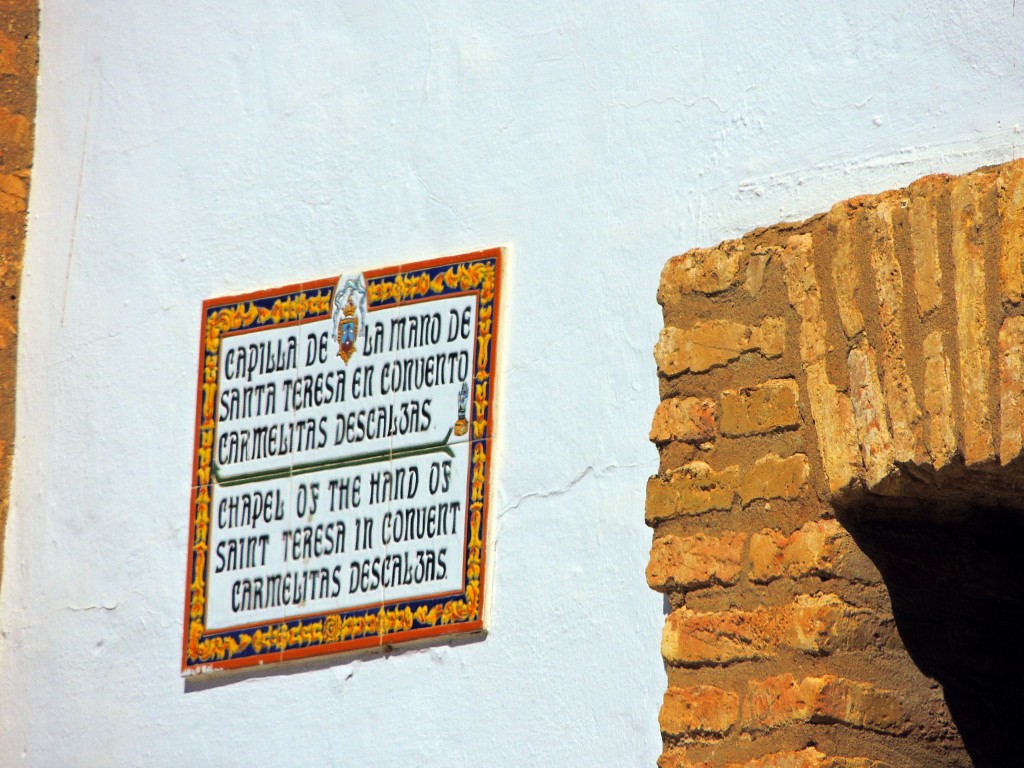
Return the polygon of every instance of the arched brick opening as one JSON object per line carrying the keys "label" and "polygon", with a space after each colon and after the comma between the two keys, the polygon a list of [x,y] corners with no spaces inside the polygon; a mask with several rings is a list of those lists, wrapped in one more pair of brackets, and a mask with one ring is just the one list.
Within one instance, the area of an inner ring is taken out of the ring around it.
{"label": "arched brick opening", "polygon": [[670,682],[659,719],[666,744],[660,765],[813,768],[1010,765],[1022,752],[1024,712],[1012,695],[1022,676],[1013,652],[1021,646],[1022,571],[1016,546],[1024,526],[1024,270],[1024,160],[958,177],[929,176],[897,191],[845,201],[806,221],[769,227],[710,249],[696,249],[667,262],[658,291],[666,322],[655,350],[662,396],[651,430],[662,464],[648,486],[647,521],[655,530],[647,580],[668,598],[662,649]]}

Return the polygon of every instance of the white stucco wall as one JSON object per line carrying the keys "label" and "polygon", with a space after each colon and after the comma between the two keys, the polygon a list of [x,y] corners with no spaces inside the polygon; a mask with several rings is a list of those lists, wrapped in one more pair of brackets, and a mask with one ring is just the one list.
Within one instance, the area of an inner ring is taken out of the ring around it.
{"label": "white stucco wall", "polygon": [[[1024,153],[1024,17],[1010,0],[980,4],[864,0],[858,3],[640,3],[403,3],[43,1],[37,138],[19,338],[18,436],[0,607],[0,752],[2,765],[240,765],[607,766],[652,764],[661,747],[656,716],[666,680],[657,654],[663,602],[643,582],[650,535],[643,523],[643,487],[657,460],[645,437],[658,394],[651,354],[661,315],[653,297],[665,258],[778,220],[809,215],[844,197],[902,185],[930,171],[959,172]],[[502,244],[511,247],[505,295],[489,636],[485,640],[368,657],[338,658],[186,684],[179,676],[200,301],[204,298]]]}

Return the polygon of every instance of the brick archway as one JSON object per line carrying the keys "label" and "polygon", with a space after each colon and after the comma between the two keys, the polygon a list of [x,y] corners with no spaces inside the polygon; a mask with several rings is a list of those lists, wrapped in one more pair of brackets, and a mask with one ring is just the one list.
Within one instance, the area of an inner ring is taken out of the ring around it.
{"label": "brick archway", "polygon": [[[676,256],[664,268],[658,294],[666,322],[655,349],[662,396],[651,430],[662,464],[648,486],[647,521],[655,530],[647,581],[670,603],[662,643],[669,683],[660,717],[666,766],[843,767],[998,764],[1000,753],[971,714],[988,693],[972,689],[958,663],[943,660],[965,646],[950,639],[985,624],[966,626],[927,588],[952,572],[971,583],[977,568],[1016,554],[982,533],[997,523],[1015,531],[1024,492],[1024,160],[958,177],[928,176],[901,190],[848,200],[809,220],[757,230],[743,238]],[[980,577],[985,594],[999,596],[1001,576],[1020,569],[1008,567]],[[934,617],[934,637],[920,627]],[[935,547],[914,547],[923,537]],[[1024,597],[1008,605],[1024,610]],[[942,563],[955,554],[956,569]]]}

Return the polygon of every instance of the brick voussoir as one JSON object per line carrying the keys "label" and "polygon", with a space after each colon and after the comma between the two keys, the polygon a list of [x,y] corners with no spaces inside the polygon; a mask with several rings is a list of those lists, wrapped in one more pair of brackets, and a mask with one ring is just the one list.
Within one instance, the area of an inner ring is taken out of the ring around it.
{"label": "brick voussoir", "polygon": [[662,637],[662,656],[668,664],[686,667],[723,666],[740,662],[771,658],[777,655],[780,648],[786,648],[814,656],[826,655],[857,643],[863,636],[871,634],[876,623],[875,618],[869,610],[851,605],[834,594],[797,595],[791,603],[748,610],[733,609],[715,612],[697,613],[684,606],[671,613],[666,619]]}
{"label": "brick voussoir", "polygon": [[857,547],[851,535],[834,518],[809,522],[788,535],[777,529],[766,528],[751,536],[749,550],[750,568],[749,577],[752,582],[766,584],[782,578],[796,579],[811,576],[827,579],[837,578],[866,583],[878,583],[882,578],[869,559]]}
{"label": "brick voussoir", "polygon": [[742,729],[749,732],[770,731],[786,725],[803,722],[836,724],[897,736],[906,734],[911,729],[911,721],[905,706],[896,692],[867,683],[829,674],[818,677],[806,677],[798,681],[790,672],[770,678],[750,681],[743,702]]}
{"label": "brick voussoir", "polygon": [[799,389],[795,380],[791,378],[769,380],[757,385],[722,391],[720,400],[721,414],[720,432],[726,436],[735,437],[766,434],[777,430],[798,427],[801,423],[799,407]]}
{"label": "brick voussoir", "polygon": [[737,693],[714,686],[704,684],[688,687],[670,686],[666,691],[659,717],[659,724],[663,734],[686,739],[697,739],[720,738],[727,734],[739,721],[739,697]]}
{"label": "brick voussoir", "polygon": [[674,518],[697,515],[716,510],[730,510],[733,504],[739,479],[739,468],[736,464],[717,471],[704,461],[692,461],[665,476],[654,476],[649,479],[647,489],[646,518],[649,525]]}
{"label": "brick voussoir", "polygon": [[734,532],[727,532],[719,536],[709,536],[701,532],[689,537],[676,536],[671,534],[654,538],[646,574],[649,586],[660,592],[689,590],[713,585],[730,586],[737,582],[743,569],[746,534]]}
{"label": "brick voussoir", "polygon": [[987,171],[959,177],[952,185],[951,198],[953,225],[953,252],[955,267],[956,330],[959,353],[961,407],[963,416],[963,457],[967,464],[982,463],[994,457],[993,428],[988,397],[991,384],[992,358],[989,342],[988,302],[990,298],[987,292],[984,233],[984,199],[995,182],[995,174]]}
{"label": "brick voussoir", "polygon": [[905,205],[905,198],[900,192],[880,196],[876,205],[867,211],[870,233],[870,260],[874,275],[874,285],[881,327],[880,354],[882,365],[882,382],[892,430],[894,459],[899,462],[924,461],[924,452],[920,410],[917,404],[916,394],[908,372],[903,323],[904,307],[903,272],[895,250],[893,218],[897,208]]}
{"label": "brick voussoir", "polygon": [[654,349],[654,357],[660,373],[670,377],[685,373],[701,373],[733,363],[747,353],[755,353],[766,359],[777,358],[785,352],[785,321],[780,317],[766,317],[758,324],[749,325],[725,319],[700,321],[685,328],[669,326],[662,329]]}

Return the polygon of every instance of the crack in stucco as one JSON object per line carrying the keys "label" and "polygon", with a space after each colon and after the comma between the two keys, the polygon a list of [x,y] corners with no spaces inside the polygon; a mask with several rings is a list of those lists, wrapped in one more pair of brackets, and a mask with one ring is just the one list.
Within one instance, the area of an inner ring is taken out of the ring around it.
{"label": "crack in stucco", "polygon": [[82,149],[81,153],[72,223],[64,281],[60,326],[64,326],[65,316],[67,307],[68,293],[71,276],[72,262],[76,242],[85,168],[88,152],[90,128],[92,116],[95,78],[90,86],[83,132]]}
{"label": "crack in stucco", "polygon": [[113,611],[117,609],[120,604],[116,603],[110,605],[97,604],[97,605],[76,606],[70,605],[66,606],[66,610],[77,612],[83,612],[99,610],[109,611]]}
{"label": "crack in stucco", "polygon": [[589,477],[600,479],[617,470],[640,468],[641,463],[633,464],[613,464],[600,468],[596,468],[592,465],[585,468],[563,486],[550,490],[533,492],[521,495],[516,500],[499,511],[499,518],[517,509],[526,501],[536,499],[549,499],[564,496]]}
{"label": "crack in stucco", "polygon": [[473,229],[462,215],[451,205],[443,200],[434,193],[418,171],[415,168],[411,169],[414,176],[423,188],[429,201],[444,209],[464,227],[469,231],[475,233]]}

